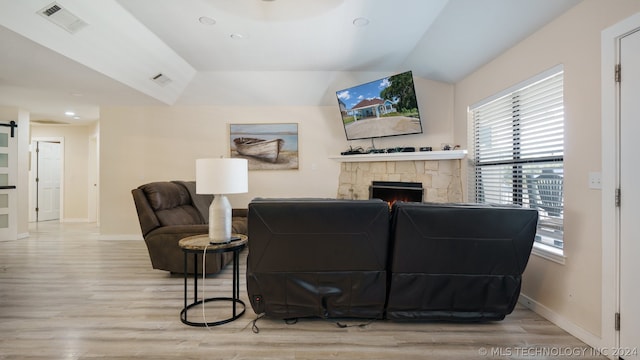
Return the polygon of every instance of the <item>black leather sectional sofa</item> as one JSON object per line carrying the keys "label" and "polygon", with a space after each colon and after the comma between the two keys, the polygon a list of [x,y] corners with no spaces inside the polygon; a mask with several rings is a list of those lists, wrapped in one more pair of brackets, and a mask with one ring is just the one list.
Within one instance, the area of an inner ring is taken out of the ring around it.
{"label": "black leather sectional sofa", "polygon": [[535,236],[538,217],[537,210],[511,207],[454,204],[396,203],[390,211],[386,202],[374,200],[281,199],[256,199],[249,204],[248,217],[249,253],[247,263],[247,290],[252,307],[255,313],[283,319],[307,317],[336,318],[365,318],[374,319],[475,321],[500,320],[513,311],[520,292],[521,276],[527,264]]}

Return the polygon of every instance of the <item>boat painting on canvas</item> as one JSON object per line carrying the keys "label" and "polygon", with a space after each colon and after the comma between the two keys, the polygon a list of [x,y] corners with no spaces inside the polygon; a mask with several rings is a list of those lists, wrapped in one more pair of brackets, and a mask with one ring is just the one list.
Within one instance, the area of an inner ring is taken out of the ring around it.
{"label": "boat painting on canvas", "polygon": [[293,123],[284,123],[280,124],[230,124],[230,153],[231,157],[244,158],[248,160],[249,166],[249,170],[283,170],[298,169],[298,133],[297,124]]}

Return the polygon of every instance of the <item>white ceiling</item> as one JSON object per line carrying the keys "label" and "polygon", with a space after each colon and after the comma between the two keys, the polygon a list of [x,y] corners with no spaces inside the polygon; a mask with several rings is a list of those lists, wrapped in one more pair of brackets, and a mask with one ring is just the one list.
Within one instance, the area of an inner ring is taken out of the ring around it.
{"label": "white ceiling", "polygon": [[[66,122],[86,122],[98,119],[100,105],[331,105],[335,103],[335,91],[376,75],[386,76],[412,69],[414,76],[455,83],[578,3],[581,0],[99,0],[56,0],[57,4],[88,24],[73,35],[37,13],[52,4],[53,0],[0,0],[0,106],[18,106],[30,111],[32,120],[48,120]],[[160,73],[173,81],[161,87],[149,79]],[[353,25],[356,18],[367,18],[368,26]],[[81,118],[74,120],[62,113],[73,110]],[[216,23],[208,25],[199,22],[200,17],[207,17]]]}

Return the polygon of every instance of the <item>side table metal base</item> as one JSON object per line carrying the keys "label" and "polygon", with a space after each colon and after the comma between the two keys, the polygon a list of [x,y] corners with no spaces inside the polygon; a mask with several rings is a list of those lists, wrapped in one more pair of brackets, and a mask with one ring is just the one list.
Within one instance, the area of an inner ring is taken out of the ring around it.
{"label": "side table metal base", "polygon": [[[237,240],[233,242],[218,244],[211,244],[208,235],[196,235],[179,240],[179,245],[182,249],[184,253],[184,305],[180,313],[180,318],[183,323],[192,326],[202,327],[222,325],[228,323],[237,319],[245,313],[246,307],[245,303],[240,299],[239,283],[240,285],[239,272],[239,252],[246,247],[247,239],[246,235],[238,235]],[[217,297],[198,299],[198,262],[197,257],[199,253],[204,257],[207,252],[214,253],[224,253],[229,252],[233,253],[232,262],[232,297]],[[224,301],[231,302],[232,306],[232,316],[226,319],[210,322],[205,321],[201,322],[188,321],[188,311],[197,305],[204,306],[206,302]],[[194,275],[193,278],[193,302],[188,305],[188,272],[187,261],[189,254],[193,254]],[[243,305],[240,310],[237,305]]]}
{"label": "side table metal base", "polygon": [[[217,297],[213,298],[208,298],[204,300],[205,303],[209,302],[218,301],[229,301],[234,302],[234,315],[229,318],[217,321],[211,322],[193,322],[187,320],[187,311],[193,307],[202,304],[203,300],[199,300],[189,305],[185,308],[183,308],[180,314],[180,318],[183,323],[192,326],[202,327],[211,326],[215,326],[225,324],[235,320],[242,316],[245,313],[246,307],[245,303],[239,299],[235,299],[228,297]],[[242,305],[242,308],[240,312],[236,312],[235,309],[236,304]]]}

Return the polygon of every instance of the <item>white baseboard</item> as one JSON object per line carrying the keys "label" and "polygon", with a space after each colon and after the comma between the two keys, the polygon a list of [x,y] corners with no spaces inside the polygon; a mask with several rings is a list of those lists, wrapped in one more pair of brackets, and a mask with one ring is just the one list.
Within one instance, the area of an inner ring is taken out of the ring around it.
{"label": "white baseboard", "polygon": [[558,314],[552,310],[523,294],[520,294],[519,303],[553,323],[573,336],[584,342],[588,345],[594,348],[601,348],[606,347],[604,346],[601,338],[584,329],[566,318]]}
{"label": "white baseboard", "polygon": [[139,241],[143,240],[143,238],[141,234],[98,234],[100,235],[92,236],[92,239],[104,241]]}
{"label": "white baseboard", "polygon": [[59,220],[62,223],[88,223],[90,219],[86,218],[64,218]]}

